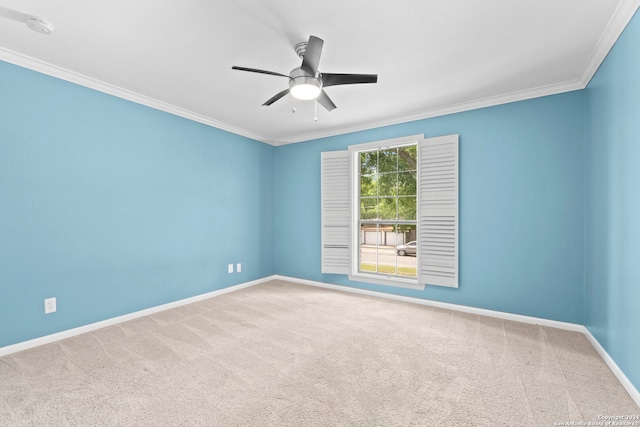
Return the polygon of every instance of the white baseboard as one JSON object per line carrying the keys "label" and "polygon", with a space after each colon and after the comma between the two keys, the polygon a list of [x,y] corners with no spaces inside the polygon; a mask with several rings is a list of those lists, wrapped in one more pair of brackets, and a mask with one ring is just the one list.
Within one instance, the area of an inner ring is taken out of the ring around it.
{"label": "white baseboard", "polygon": [[588,328],[584,327],[584,333],[586,337],[590,342],[626,390],[635,403],[640,407],[640,393],[622,371],[598,341],[591,333]]}
{"label": "white baseboard", "polygon": [[382,298],[439,308],[532,324],[550,327],[583,333],[599,354],[638,406],[640,406],[640,393],[597,340],[586,327],[582,325],[539,318],[460,305],[397,295],[332,284],[280,275],[273,275],[259,279],[173,302],[165,304],[60,332],[0,348],[0,357],[89,332],[159,312],[192,303],[253,286],[275,280],[283,281]]}
{"label": "white baseboard", "polygon": [[415,298],[343,286],[279,275],[274,275],[269,279],[279,280],[347,292],[360,294],[411,303],[457,311],[514,321],[550,327],[583,333],[637,405],[640,406],[640,393],[588,329],[583,325],[557,321],[478,308]]}
{"label": "white baseboard", "polygon": [[272,276],[236,285],[188,298],[157,306],[112,318],[86,325],[52,334],[0,348],[0,357],[39,346],[75,336],[145,316],[166,310],[203,300],[273,280]]}
{"label": "white baseboard", "polygon": [[303,279],[284,276],[276,275],[272,279],[286,281],[313,286],[354,293],[383,298],[433,307],[446,309],[468,313],[532,324],[579,332],[584,332],[584,326],[582,325],[527,316],[460,305],[397,295],[348,287]]}

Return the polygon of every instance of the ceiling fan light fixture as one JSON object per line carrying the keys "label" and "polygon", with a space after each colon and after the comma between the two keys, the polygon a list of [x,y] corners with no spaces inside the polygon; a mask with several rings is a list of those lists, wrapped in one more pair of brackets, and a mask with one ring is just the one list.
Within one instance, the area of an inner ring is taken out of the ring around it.
{"label": "ceiling fan light fixture", "polygon": [[306,76],[301,76],[290,79],[289,86],[290,84],[290,92],[293,97],[300,100],[312,100],[317,98],[320,94],[322,89],[321,84],[319,80],[315,78]]}

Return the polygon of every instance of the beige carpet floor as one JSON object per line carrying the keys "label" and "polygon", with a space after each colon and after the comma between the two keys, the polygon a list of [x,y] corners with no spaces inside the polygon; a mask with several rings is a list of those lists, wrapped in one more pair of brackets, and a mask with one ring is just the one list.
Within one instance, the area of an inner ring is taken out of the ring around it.
{"label": "beige carpet floor", "polygon": [[555,422],[597,421],[601,415],[640,414],[635,404],[584,336],[573,332],[281,282],[270,282],[0,358],[0,426],[71,426],[553,426]]}

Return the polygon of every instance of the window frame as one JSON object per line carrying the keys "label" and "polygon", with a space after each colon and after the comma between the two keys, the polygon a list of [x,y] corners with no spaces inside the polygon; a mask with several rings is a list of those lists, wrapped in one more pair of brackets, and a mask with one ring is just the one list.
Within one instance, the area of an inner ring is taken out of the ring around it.
{"label": "window frame", "polygon": [[[359,237],[360,233],[359,219],[360,203],[360,165],[359,152],[368,151],[411,145],[416,145],[419,160],[420,143],[424,138],[423,134],[408,136],[353,145],[348,147],[351,173],[351,217],[350,221],[351,227],[351,260],[351,270],[348,276],[349,280],[417,290],[425,290],[425,284],[419,284],[419,271],[417,270],[415,278],[410,279],[394,275],[386,275],[379,273],[368,273],[359,271],[360,251]],[[416,199],[416,226],[419,218],[420,195],[418,178],[416,174],[416,186],[417,190]],[[418,269],[420,265],[419,250],[416,254],[416,264]]]}
{"label": "window frame", "polygon": [[[358,272],[353,276],[353,225],[354,178],[353,157],[349,150],[328,151],[321,154],[321,271],[325,274],[347,275],[351,280],[398,287],[421,289],[428,285],[455,288],[459,288],[459,237],[460,233],[459,148],[460,139],[458,133],[426,138],[420,135],[375,142],[379,144],[418,140],[418,155],[420,163],[418,167],[417,224],[417,257],[419,271],[417,281],[420,285],[414,285],[412,280],[380,280],[373,275]],[[353,147],[356,151],[361,147],[366,150],[366,145],[360,144]],[[354,239],[359,243],[359,238]]]}

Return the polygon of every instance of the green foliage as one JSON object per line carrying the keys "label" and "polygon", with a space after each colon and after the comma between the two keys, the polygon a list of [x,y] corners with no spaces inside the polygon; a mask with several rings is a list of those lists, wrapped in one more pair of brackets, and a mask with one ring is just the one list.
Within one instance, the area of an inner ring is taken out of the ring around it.
{"label": "green foliage", "polygon": [[365,152],[360,153],[360,192],[361,198],[360,205],[361,219],[402,220],[416,220],[416,194],[417,190],[416,171],[417,146],[410,146]]}

